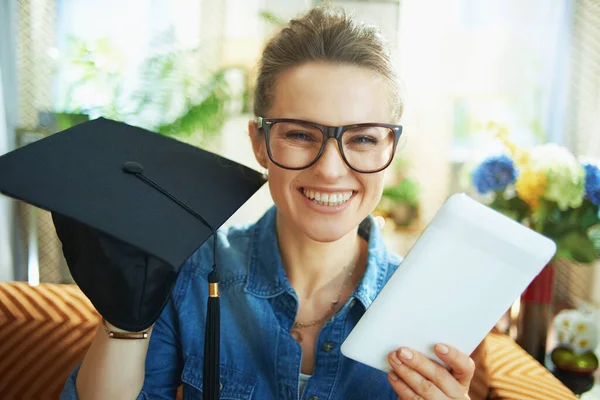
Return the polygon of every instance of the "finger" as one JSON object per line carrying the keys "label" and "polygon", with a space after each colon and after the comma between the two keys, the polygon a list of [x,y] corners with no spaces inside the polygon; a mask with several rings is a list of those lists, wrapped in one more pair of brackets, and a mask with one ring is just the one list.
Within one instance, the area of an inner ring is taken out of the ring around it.
{"label": "finger", "polygon": [[434,347],[436,355],[450,367],[452,376],[462,385],[466,387],[469,386],[470,382],[473,377],[475,369],[475,363],[468,355],[451,346],[443,344],[439,344]]}
{"label": "finger", "polygon": [[398,352],[392,352],[389,356],[391,365],[394,371],[411,389],[413,391],[424,399],[433,400],[448,398],[442,392],[434,383],[427,379],[420,373],[416,370],[412,368],[406,363],[398,357]]}
{"label": "finger", "polygon": [[423,399],[419,395],[412,390],[393,370],[388,375],[388,379],[392,387],[401,400],[414,400]]}
{"label": "finger", "polygon": [[456,398],[461,397],[464,393],[464,387],[452,375],[449,371],[437,362],[430,359],[421,353],[407,348],[401,348],[399,351],[395,352],[397,357],[405,364],[419,373],[423,378],[432,383],[442,392],[447,396],[451,398]]}

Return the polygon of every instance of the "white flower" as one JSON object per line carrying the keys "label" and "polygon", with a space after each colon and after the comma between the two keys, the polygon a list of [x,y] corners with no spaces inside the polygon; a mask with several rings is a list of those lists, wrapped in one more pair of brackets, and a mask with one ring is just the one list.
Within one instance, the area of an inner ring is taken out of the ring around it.
{"label": "white flower", "polygon": [[574,155],[566,148],[553,143],[550,143],[534,147],[531,152],[530,166],[537,171],[544,171],[547,178],[546,186],[543,197],[548,200],[556,202],[561,210],[565,210],[570,207],[575,208],[580,207],[582,203],[584,194],[585,172],[584,168]]}
{"label": "white flower", "polygon": [[560,146],[554,143],[547,143],[542,145],[532,148],[531,153],[531,161],[536,169],[547,170],[557,168],[574,168],[580,164],[573,155],[566,147]]}
{"label": "white flower", "polygon": [[578,334],[573,336],[572,343],[572,348],[576,353],[581,354],[586,353],[584,352],[592,351],[596,348],[598,343],[597,336],[594,332],[589,331],[589,332]]}
{"label": "white flower", "polygon": [[578,159],[579,163],[582,164],[588,164],[593,165],[599,168],[600,168],[600,160],[598,159],[587,156],[579,156]]}
{"label": "white flower", "polygon": [[554,328],[557,332],[560,331],[570,331],[574,320],[575,320],[580,313],[576,310],[563,310],[556,315],[553,322]]}
{"label": "white flower", "polygon": [[598,344],[598,328],[592,315],[576,310],[563,310],[556,315],[553,321],[553,325],[557,340],[561,346],[570,348],[579,353],[583,353],[596,348]]}
{"label": "white flower", "polygon": [[514,184],[508,184],[506,188],[504,194],[504,199],[509,200],[517,196],[517,193]]}
{"label": "white flower", "polygon": [[594,322],[592,318],[586,315],[582,314],[576,314],[573,319],[571,329],[575,334],[579,334],[591,332],[595,332],[596,330],[594,324]]}

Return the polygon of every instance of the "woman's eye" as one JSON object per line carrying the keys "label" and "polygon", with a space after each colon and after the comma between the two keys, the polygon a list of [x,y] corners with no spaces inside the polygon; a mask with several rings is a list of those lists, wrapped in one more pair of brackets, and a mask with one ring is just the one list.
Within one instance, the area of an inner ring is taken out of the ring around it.
{"label": "woman's eye", "polygon": [[305,141],[312,141],[313,137],[310,135],[306,133],[302,132],[290,132],[286,133],[285,137],[289,139]]}
{"label": "woman's eye", "polygon": [[377,139],[370,136],[360,136],[352,139],[353,144],[354,143],[363,144],[377,144],[378,142],[378,140]]}

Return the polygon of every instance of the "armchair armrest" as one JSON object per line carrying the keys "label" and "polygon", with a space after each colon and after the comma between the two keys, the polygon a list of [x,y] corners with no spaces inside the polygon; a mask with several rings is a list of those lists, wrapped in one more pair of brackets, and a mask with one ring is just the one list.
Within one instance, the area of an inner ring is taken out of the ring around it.
{"label": "armchair armrest", "polygon": [[[578,398],[550,372],[532,357],[508,336],[493,330],[486,337],[474,354],[473,358],[476,362],[477,369],[476,376],[483,374],[486,384],[489,389],[488,399],[533,400],[574,400]],[[479,397],[471,396],[473,400],[486,399]],[[475,378],[471,389],[473,393],[476,379]]]}

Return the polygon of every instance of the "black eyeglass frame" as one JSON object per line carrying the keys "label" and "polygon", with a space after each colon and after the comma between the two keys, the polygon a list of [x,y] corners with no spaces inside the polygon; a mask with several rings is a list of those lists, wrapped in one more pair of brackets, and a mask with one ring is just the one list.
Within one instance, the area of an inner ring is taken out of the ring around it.
{"label": "black eyeglass frame", "polygon": [[[258,129],[262,129],[264,132],[266,149],[270,160],[276,165],[282,168],[290,170],[300,170],[308,168],[315,164],[319,160],[323,153],[329,139],[335,139],[337,143],[342,158],[347,166],[354,171],[367,174],[380,172],[387,168],[393,161],[399,140],[403,128],[401,125],[381,123],[363,123],[339,126],[329,126],[303,120],[283,118],[269,118],[257,117]],[[271,126],[279,122],[284,122],[306,124],[314,127],[320,130],[323,135],[323,141],[320,149],[317,155],[313,161],[307,165],[302,167],[287,167],[275,161],[271,153],[269,142],[269,135]],[[342,142],[342,136],[344,132],[361,127],[381,127],[390,129],[394,134],[394,139],[392,153],[389,161],[382,167],[376,170],[370,171],[363,171],[353,167],[348,161],[344,153]]]}

